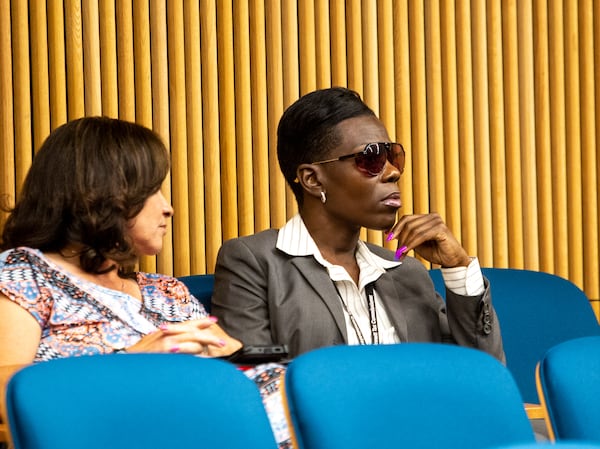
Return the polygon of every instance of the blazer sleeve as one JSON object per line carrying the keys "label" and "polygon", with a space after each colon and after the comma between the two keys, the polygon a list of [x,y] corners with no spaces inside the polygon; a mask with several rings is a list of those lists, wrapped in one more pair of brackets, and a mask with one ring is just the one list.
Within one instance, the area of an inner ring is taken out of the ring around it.
{"label": "blazer sleeve", "polygon": [[215,271],[215,285],[211,303],[212,313],[217,317],[222,328],[232,336],[240,340],[245,344],[274,344],[270,328],[269,309],[268,302],[266,268],[261,266],[257,258],[243,239],[238,238],[224,242],[218,253]]}
{"label": "blazer sleeve", "polygon": [[490,284],[488,280],[484,278],[485,288],[483,295],[474,297],[458,295],[446,288],[447,319],[451,335],[457,344],[464,346],[478,348],[492,355],[504,363],[506,362],[502,342],[500,324],[492,304]]}

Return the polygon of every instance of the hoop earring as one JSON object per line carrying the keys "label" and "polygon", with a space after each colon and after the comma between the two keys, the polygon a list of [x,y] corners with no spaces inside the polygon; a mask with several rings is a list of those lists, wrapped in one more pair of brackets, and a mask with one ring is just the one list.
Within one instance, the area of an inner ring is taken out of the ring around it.
{"label": "hoop earring", "polygon": [[321,198],[321,202],[324,204],[325,204],[327,200],[326,195],[324,191],[321,191],[320,194]]}

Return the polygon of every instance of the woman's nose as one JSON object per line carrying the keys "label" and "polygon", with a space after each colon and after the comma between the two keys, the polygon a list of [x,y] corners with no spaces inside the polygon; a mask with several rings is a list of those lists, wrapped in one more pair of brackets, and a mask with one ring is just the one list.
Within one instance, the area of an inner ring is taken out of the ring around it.
{"label": "woman's nose", "polygon": [[174,210],[172,206],[170,205],[168,205],[164,208],[163,215],[167,217],[172,217],[174,214]]}
{"label": "woman's nose", "polygon": [[162,193],[160,191],[160,195],[163,202],[163,215],[166,217],[172,217],[174,214],[174,210],[172,206],[166,199]]}

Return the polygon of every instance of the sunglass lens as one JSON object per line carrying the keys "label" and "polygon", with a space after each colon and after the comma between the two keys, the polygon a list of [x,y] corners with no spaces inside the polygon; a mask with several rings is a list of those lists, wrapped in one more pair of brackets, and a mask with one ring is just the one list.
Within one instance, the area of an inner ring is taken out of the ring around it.
{"label": "sunglass lens", "polygon": [[383,169],[386,159],[386,154],[385,149],[380,147],[378,143],[372,143],[367,145],[361,154],[355,158],[356,164],[358,169],[373,176],[379,174]]}
{"label": "sunglass lens", "polygon": [[388,161],[398,169],[403,174],[405,163],[405,153],[403,148],[401,144],[396,143],[388,144],[388,149],[387,153]]}

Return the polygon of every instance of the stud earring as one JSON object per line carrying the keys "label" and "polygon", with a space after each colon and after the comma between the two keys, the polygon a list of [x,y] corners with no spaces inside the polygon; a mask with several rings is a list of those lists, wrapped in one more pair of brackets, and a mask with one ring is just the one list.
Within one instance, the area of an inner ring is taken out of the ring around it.
{"label": "stud earring", "polygon": [[327,200],[326,195],[324,191],[321,191],[320,194],[321,198],[321,202],[324,204],[325,204]]}

